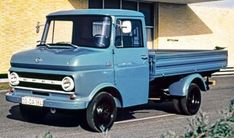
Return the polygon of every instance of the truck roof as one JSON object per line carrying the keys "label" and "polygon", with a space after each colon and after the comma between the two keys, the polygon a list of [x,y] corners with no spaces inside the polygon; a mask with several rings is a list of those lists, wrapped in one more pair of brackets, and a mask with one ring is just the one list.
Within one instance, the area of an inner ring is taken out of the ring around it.
{"label": "truck roof", "polygon": [[101,15],[118,16],[130,16],[139,17],[143,17],[145,16],[141,13],[136,11],[129,10],[115,9],[80,9],[78,10],[73,10],[59,11],[48,14],[47,16],[55,16],[72,15]]}

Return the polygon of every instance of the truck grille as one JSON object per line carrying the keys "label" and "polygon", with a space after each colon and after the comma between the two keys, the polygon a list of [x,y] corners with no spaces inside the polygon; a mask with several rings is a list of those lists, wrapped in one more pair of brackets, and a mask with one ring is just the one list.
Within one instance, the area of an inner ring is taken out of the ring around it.
{"label": "truck grille", "polygon": [[[63,75],[58,75],[50,74],[32,73],[20,72],[16,72],[18,75],[20,79],[20,83],[14,88],[25,89],[35,91],[33,90],[38,91],[55,92],[53,91],[60,93],[72,93],[70,92],[64,92],[64,91],[61,85],[62,81],[63,78],[67,76]],[[74,89],[71,91],[74,92]]]}
{"label": "truck grille", "polygon": [[35,88],[42,89],[53,90],[64,91],[61,86],[57,85],[43,84],[36,83],[26,82],[20,82],[20,84],[18,86],[30,88]]}
{"label": "truck grille", "polygon": [[65,76],[64,75],[60,75],[48,74],[34,73],[19,72],[16,73],[20,76],[18,77],[31,78],[43,79],[48,80],[57,80],[62,81],[62,80]]}

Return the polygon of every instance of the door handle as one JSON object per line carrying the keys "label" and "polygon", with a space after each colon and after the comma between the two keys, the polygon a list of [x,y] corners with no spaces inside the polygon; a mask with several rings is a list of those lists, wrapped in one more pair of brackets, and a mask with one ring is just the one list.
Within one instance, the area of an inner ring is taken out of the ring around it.
{"label": "door handle", "polygon": [[141,59],[143,60],[147,60],[148,59],[148,55],[141,55]]}

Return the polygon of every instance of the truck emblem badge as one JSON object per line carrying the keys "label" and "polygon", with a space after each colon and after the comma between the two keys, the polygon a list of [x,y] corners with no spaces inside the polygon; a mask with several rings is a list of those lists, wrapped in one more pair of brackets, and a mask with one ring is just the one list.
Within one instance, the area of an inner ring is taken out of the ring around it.
{"label": "truck emblem badge", "polygon": [[40,59],[42,58],[37,57],[37,58],[33,60],[37,63],[38,63],[44,60]]}

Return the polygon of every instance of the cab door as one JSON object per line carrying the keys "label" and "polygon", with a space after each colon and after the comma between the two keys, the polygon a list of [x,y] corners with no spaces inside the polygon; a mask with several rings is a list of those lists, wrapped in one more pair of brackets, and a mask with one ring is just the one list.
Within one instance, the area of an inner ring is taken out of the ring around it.
{"label": "cab door", "polygon": [[[118,19],[116,23],[115,36],[114,59],[115,81],[116,86],[119,90],[121,94],[123,101],[123,105],[124,107],[142,104],[149,102],[148,101],[149,76],[148,54],[148,50],[146,47],[145,39],[146,33],[145,35],[145,30],[143,31],[144,26],[141,26],[144,24],[144,20],[138,19],[131,20],[127,19]],[[130,21],[131,25],[131,29],[129,33],[123,33],[121,24],[125,21]]]}

